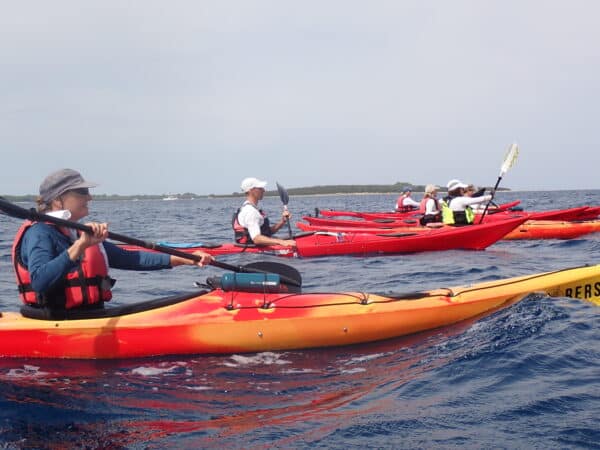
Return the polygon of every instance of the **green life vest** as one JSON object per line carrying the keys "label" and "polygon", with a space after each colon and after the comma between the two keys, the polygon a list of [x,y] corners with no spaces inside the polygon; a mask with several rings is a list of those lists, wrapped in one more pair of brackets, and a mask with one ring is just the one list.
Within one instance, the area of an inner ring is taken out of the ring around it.
{"label": "green life vest", "polygon": [[470,206],[466,206],[464,211],[452,211],[450,208],[450,204],[452,200],[457,197],[446,197],[439,202],[441,207],[442,215],[442,223],[450,225],[465,225],[474,224],[475,214],[473,210]]}

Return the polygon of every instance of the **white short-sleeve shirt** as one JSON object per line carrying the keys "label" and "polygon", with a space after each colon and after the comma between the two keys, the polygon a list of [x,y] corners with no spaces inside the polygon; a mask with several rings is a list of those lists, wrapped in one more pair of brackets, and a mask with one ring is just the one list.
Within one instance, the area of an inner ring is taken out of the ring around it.
{"label": "white short-sleeve shirt", "polygon": [[238,223],[243,227],[247,229],[250,236],[253,240],[257,235],[261,234],[261,227],[264,222],[264,218],[256,207],[252,204],[246,201],[241,208],[238,214]]}

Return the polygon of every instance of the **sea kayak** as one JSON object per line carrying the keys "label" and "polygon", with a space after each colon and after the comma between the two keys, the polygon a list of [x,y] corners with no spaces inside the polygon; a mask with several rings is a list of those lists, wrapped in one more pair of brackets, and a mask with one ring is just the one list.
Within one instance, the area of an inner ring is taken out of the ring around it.
{"label": "sea kayak", "polygon": [[[161,243],[161,245],[175,247],[179,250],[190,253],[201,250],[216,256],[243,253],[260,253],[286,257],[303,257],[342,256],[346,255],[361,256],[461,249],[468,250],[483,250],[523,223],[528,217],[519,217],[509,220],[458,227],[426,228],[413,232],[411,228],[403,232],[389,233],[387,229],[379,233],[330,232],[312,232],[295,237],[296,248],[286,247],[279,245],[260,246],[231,243],[211,245],[199,243]],[[123,248],[130,250],[140,250],[140,248],[124,244]]]}
{"label": "sea kayak", "polygon": [[[380,219],[403,219],[415,216],[421,215],[417,211],[399,212],[394,211],[386,212],[367,212],[343,210],[317,209],[319,214],[325,217],[350,217],[361,218],[369,220]],[[490,209],[488,212],[501,211],[505,211],[517,206],[520,202],[520,200],[515,200],[515,201],[499,205]]]}
{"label": "sea kayak", "polygon": [[[497,241],[525,221],[527,217],[520,217],[509,220],[458,227],[429,228],[425,231],[416,233],[410,232],[373,234],[361,233],[316,233],[307,237],[311,240],[296,239],[298,255],[303,257],[332,255],[362,255],[392,253],[409,253],[427,251],[436,251],[456,249],[475,250],[483,250]],[[311,245],[305,245],[308,241]]]}
{"label": "sea kayak", "polygon": [[[368,227],[385,227],[418,225],[421,214],[417,212],[403,213],[366,213],[347,211],[334,211],[320,210],[322,217],[306,216],[302,218],[313,225],[326,225]],[[532,211],[514,210],[503,207],[510,204],[504,204],[498,209],[489,209],[483,221],[502,220],[520,214],[528,214],[532,220],[549,220],[572,221],[595,220],[600,214],[600,207],[581,206],[572,208],[542,211]],[[476,214],[476,221],[478,221],[482,211],[478,210]],[[342,219],[343,216],[352,217],[354,219]]]}
{"label": "sea kayak", "polygon": [[[528,220],[501,238],[508,240],[545,239],[570,239],[600,231],[600,220],[576,221],[532,220]],[[427,233],[430,227],[447,227],[447,225],[436,223],[425,226],[409,226],[386,228],[360,227],[333,226],[319,225],[312,225],[301,222],[297,222],[296,227],[302,231],[306,232],[355,233],[369,233],[373,234],[388,233]]]}
{"label": "sea kayak", "polygon": [[[330,226],[352,228],[356,227],[361,228],[391,228],[411,226],[420,226],[419,217],[415,216],[401,219],[388,218],[372,219],[373,220],[362,218],[346,219],[323,217],[303,216],[302,219],[312,225],[319,227],[328,227]],[[512,218],[521,217],[527,217],[531,220],[561,220],[565,221],[576,220],[581,220],[582,215],[588,210],[587,206],[573,208],[538,212],[532,213],[509,211],[503,211],[492,214],[486,214],[483,218],[483,222],[502,221]],[[476,213],[475,223],[479,223],[480,215]]]}
{"label": "sea kayak", "polygon": [[510,305],[533,293],[543,293],[550,296],[573,297],[589,300],[600,304],[600,265],[562,270],[456,287],[404,294],[371,294],[359,292],[315,293],[226,291],[221,288],[202,291],[135,304],[106,308],[98,312],[86,311],[88,316],[69,320],[45,320],[25,316],[19,312],[2,312],[0,316],[0,357],[103,359],[127,358],[182,354],[215,354],[299,349],[345,345],[370,342],[411,334],[448,325]]}
{"label": "sea kayak", "polygon": [[516,228],[506,235],[503,239],[511,240],[530,239],[571,239],[592,233],[600,231],[600,220],[593,220],[577,222],[561,221],[542,221],[532,220],[524,223]]}

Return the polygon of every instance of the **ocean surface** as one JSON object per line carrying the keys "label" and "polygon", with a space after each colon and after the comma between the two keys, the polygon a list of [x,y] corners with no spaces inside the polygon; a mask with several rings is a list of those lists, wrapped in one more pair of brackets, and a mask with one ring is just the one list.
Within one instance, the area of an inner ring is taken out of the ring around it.
{"label": "ocean surface", "polygon": [[[478,319],[407,337],[349,347],[217,356],[174,356],[112,361],[80,361],[0,358],[0,448],[338,448],[516,448],[539,449],[568,448],[600,448],[600,308],[582,300],[531,296],[516,304]],[[274,260],[295,266],[302,274],[305,291],[333,291],[352,290],[397,293],[465,284],[600,262],[600,233],[568,241],[500,241],[484,251],[452,251],[390,256],[283,259],[248,254],[219,258],[226,263],[243,264],[258,260]],[[110,222],[111,231],[150,241],[189,241],[220,242],[231,239],[231,214],[239,205],[240,199],[200,199],[192,200],[91,202],[91,219]],[[178,267],[172,270],[142,273],[115,270],[115,304],[125,304],[189,290],[194,282],[223,273],[217,268]],[[289,206],[294,221],[321,208],[385,211],[393,206],[396,195],[292,196]],[[588,204],[600,206],[600,191],[557,191],[549,192],[499,192],[498,203],[520,199],[525,209],[544,210]],[[0,311],[19,309],[10,258],[10,248],[19,220],[0,215]],[[261,204],[273,219],[281,213],[280,199],[271,197]]]}

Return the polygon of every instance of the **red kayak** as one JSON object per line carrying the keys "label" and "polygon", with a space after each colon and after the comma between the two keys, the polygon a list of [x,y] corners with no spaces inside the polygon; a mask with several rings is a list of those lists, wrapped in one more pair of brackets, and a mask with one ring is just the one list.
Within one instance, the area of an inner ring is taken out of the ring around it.
{"label": "red kayak", "polygon": [[[517,201],[500,205],[499,208],[489,209],[484,220],[493,220],[502,217],[501,212],[507,215],[516,214],[530,214],[532,219],[537,220],[558,220],[562,221],[589,220],[596,220],[600,214],[600,207],[581,206],[566,209],[543,211],[515,211],[509,210],[521,201]],[[383,212],[377,213],[361,212],[334,210],[319,210],[320,214],[325,217],[318,218],[316,219],[329,220],[349,220],[349,226],[357,222],[356,226],[366,226],[363,221],[383,223],[385,227],[399,226],[403,226],[407,224],[417,224],[421,214],[415,211],[404,213],[391,212],[387,213]],[[342,219],[338,218],[343,216],[356,218],[356,220]],[[311,223],[317,224],[318,220]],[[326,224],[326,222],[321,221],[321,224]]]}
{"label": "red kayak", "polygon": [[[383,219],[388,219],[399,220],[409,218],[420,217],[421,215],[418,211],[398,212],[366,212],[337,210],[330,210],[327,209],[323,210],[318,210],[319,214],[325,217],[349,217],[360,218],[368,220]],[[506,211],[516,206],[520,203],[520,199],[515,201],[499,205],[488,210],[488,214],[497,211]]]}
{"label": "red kayak", "polygon": [[445,225],[441,223],[432,223],[426,226],[422,226],[406,225],[398,227],[387,227],[383,228],[379,227],[370,227],[366,226],[362,227],[353,227],[329,225],[314,225],[301,222],[297,222],[295,227],[304,232],[322,232],[345,233],[367,233],[371,234],[394,233],[417,233],[426,232],[434,228],[451,227],[450,225]]}
{"label": "red kayak", "polygon": [[[600,231],[600,220],[578,221],[534,220],[528,220],[516,228],[503,237],[503,239],[510,240],[543,239],[570,239]],[[305,232],[314,232],[349,233],[347,232],[376,234],[385,233],[420,233],[427,232],[431,228],[447,227],[447,225],[439,224],[431,224],[425,227],[419,226],[408,226],[385,229],[370,227],[344,227],[311,225],[306,223],[298,222],[296,224],[297,228]]]}
{"label": "red kayak", "polygon": [[[323,228],[332,227],[346,228],[349,231],[355,228],[374,228],[387,229],[410,226],[420,226],[418,219],[417,217],[396,220],[392,219],[382,219],[368,220],[359,218],[355,219],[342,219],[319,217],[303,216],[303,220],[314,226]],[[508,211],[503,211],[491,214],[487,214],[484,218],[484,222],[503,221],[511,218],[526,217],[532,220],[560,220],[565,221],[576,220],[580,220],[587,210],[587,206],[566,209],[545,211],[532,213]],[[476,217],[475,222],[477,223],[479,219]]]}
{"label": "red kayak", "polygon": [[[250,253],[259,253],[290,257],[308,257],[350,255],[363,256],[381,254],[408,253],[457,249],[476,250],[483,250],[523,223],[528,217],[519,217],[511,219],[467,226],[455,227],[427,228],[422,231],[416,232],[371,234],[363,233],[345,233],[315,232],[295,237],[297,249],[277,245],[273,246],[250,246],[232,243],[213,245],[176,244],[162,243],[163,246],[173,246],[182,251],[189,252],[201,250],[216,256],[229,254]],[[136,247],[123,246],[129,250]]]}
{"label": "red kayak", "polygon": [[591,220],[595,220],[600,218],[600,206],[595,206],[597,207],[589,207],[584,211],[578,215],[576,219],[571,219],[574,220],[579,220],[584,221]]}

